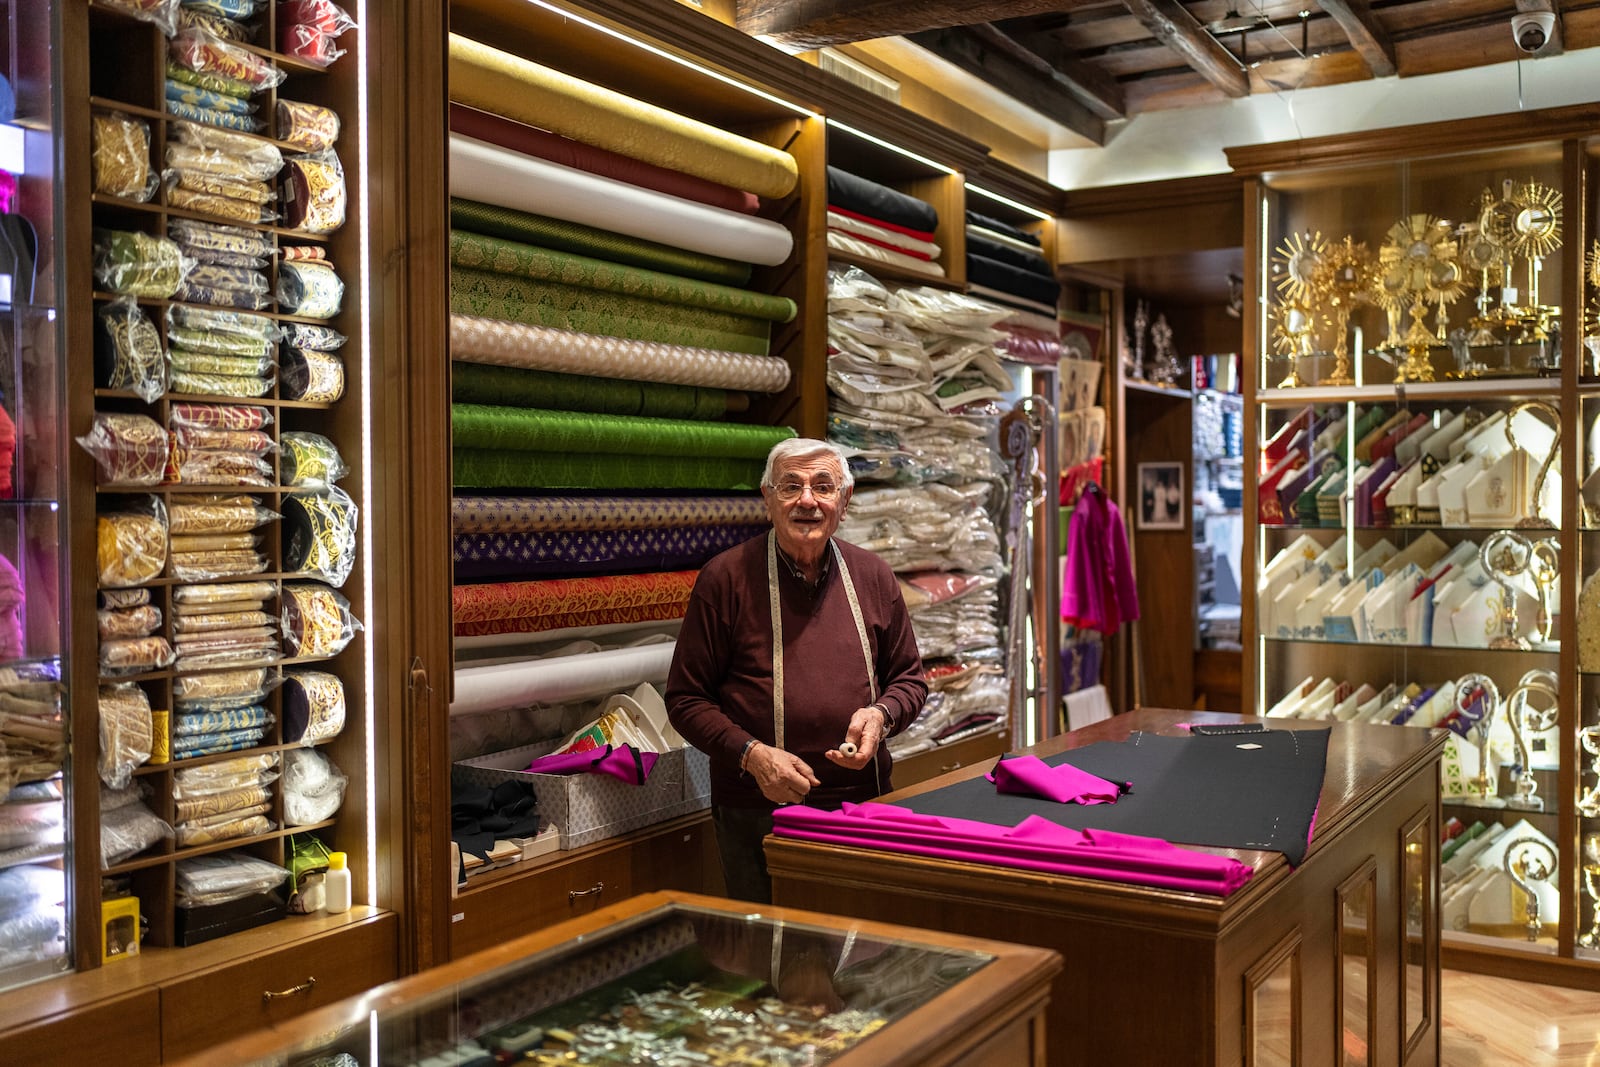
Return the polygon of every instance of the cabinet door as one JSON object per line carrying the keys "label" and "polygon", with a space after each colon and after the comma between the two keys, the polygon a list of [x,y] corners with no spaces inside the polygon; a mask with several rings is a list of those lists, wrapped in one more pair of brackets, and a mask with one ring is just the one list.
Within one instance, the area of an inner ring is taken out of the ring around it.
{"label": "cabinet door", "polygon": [[1572,242],[1584,242],[1565,216],[1577,198],[1577,142],[1497,143],[1463,133],[1449,155],[1407,158],[1401,131],[1388,131],[1337,169],[1268,172],[1259,183],[1254,367],[1249,412],[1256,455],[1246,495],[1247,527],[1254,525],[1254,700],[1265,715],[1449,729],[1441,783],[1445,822],[1437,876],[1442,890],[1437,922],[1448,953],[1511,952],[1531,970],[1563,951],[1582,844],[1564,827],[1578,727],[1573,696],[1571,614],[1583,544],[1572,485],[1578,479],[1578,340],[1583,328]]}

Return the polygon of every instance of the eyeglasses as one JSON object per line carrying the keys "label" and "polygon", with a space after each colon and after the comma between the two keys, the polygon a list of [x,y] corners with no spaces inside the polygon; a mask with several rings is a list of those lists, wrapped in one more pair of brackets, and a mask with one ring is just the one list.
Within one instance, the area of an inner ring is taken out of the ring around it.
{"label": "eyeglasses", "polygon": [[808,488],[811,492],[813,498],[820,502],[829,502],[834,500],[840,495],[840,487],[830,482],[822,482],[811,484],[794,481],[787,481],[772,487],[779,498],[787,502],[800,498]]}

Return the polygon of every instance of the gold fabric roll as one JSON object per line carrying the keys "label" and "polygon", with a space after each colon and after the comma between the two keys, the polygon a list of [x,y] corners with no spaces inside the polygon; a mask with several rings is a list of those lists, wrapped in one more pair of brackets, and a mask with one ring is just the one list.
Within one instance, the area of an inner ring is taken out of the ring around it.
{"label": "gold fabric roll", "polygon": [[798,182],[798,166],[788,153],[548,68],[453,33],[449,42],[449,81],[452,100],[643,161],[767,197],[784,197]]}

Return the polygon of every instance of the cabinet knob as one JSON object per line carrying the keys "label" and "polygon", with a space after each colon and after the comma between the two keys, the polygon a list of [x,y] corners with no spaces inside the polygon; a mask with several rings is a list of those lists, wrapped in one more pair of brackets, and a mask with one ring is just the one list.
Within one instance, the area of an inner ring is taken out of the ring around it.
{"label": "cabinet knob", "polygon": [[573,904],[580,898],[603,893],[605,887],[603,882],[597,882],[587,890],[575,891],[569,891],[569,906]]}
{"label": "cabinet knob", "polygon": [[268,1002],[279,999],[283,999],[310,993],[314,988],[317,981],[314,976],[309,976],[304,982],[280,991],[263,991],[263,1001]]}

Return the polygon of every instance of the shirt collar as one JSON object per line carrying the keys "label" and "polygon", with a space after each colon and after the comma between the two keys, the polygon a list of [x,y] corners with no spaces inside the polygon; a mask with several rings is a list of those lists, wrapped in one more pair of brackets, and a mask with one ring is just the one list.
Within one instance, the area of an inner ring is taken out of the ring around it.
{"label": "shirt collar", "polygon": [[819,588],[827,578],[831,570],[833,552],[831,537],[822,554],[817,582],[813,583],[806,579],[803,571],[799,566],[780,544],[776,544],[776,554],[790,574],[810,589],[814,590]]}

